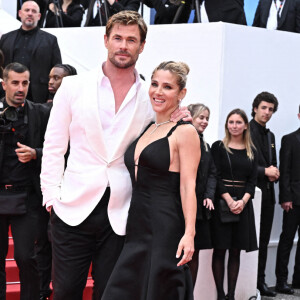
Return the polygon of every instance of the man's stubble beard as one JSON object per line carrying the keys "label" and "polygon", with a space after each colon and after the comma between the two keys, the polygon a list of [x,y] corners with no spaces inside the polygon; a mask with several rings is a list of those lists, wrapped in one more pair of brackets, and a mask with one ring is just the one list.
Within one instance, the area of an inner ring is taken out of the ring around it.
{"label": "man's stubble beard", "polygon": [[135,59],[131,57],[131,59],[127,62],[125,63],[117,61],[114,57],[114,56],[109,58],[110,62],[116,67],[122,69],[126,69],[131,67],[135,65],[138,58],[138,57]]}

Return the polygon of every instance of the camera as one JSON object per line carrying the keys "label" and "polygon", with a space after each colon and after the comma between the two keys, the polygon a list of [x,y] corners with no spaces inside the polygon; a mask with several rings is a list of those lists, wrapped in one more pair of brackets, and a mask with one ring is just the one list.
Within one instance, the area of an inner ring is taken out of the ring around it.
{"label": "camera", "polygon": [[12,131],[12,122],[18,120],[18,116],[15,108],[13,107],[8,107],[1,112],[0,113],[0,133],[7,133]]}

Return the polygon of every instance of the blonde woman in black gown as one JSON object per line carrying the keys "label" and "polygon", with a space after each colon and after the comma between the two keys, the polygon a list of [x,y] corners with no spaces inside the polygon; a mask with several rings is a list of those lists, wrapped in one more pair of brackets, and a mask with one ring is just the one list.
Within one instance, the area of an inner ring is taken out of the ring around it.
{"label": "blonde woman in black gown", "polygon": [[[239,271],[240,261],[240,251],[244,250],[248,252],[253,251],[258,249],[256,236],[254,214],[252,200],[254,196],[257,174],[257,157],[250,136],[248,120],[245,112],[239,109],[235,109],[228,114],[225,125],[225,138],[221,141],[215,142],[212,146],[212,153],[217,170],[218,184],[215,199],[215,209],[212,221],[212,236],[214,249],[212,263],[212,268],[218,295],[218,300],[235,300],[235,289]],[[232,213],[239,216],[239,221],[227,223],[222,222],[220,216],[220,197],[225,200]],[[228,248],[229,254],[227,271],[228,277],[228,293],[226,297],[223,286],[224,282],[225,264],[225,255]],[[237,197],[236,201],[232,198]]]}
{"label": "blonde woman in black gown", "polygon": [[191,124],[180,121],[176,124],[170,122],[170,115],[176,109],[186,93],[186,79],[189,69],[185,63],[163,62],[153,71],[149,93],[150,99],[153,109],[156,113],[156,122],[149,125],[138,139],[131,144],[125,154],[125,163],[130,173],[133,187],[133,193],[128,217],[125,244],[101,300],[193,300],[193,288],[190,271],[186,264],[192,259],[194,248],[196,205],[195,185],[197,170],[200,158],[200,141],[196,130]]}
{"label": "blonde woman in black gown", "polygon": [[188,109],[191,113],[193,125],[194,125],[198,133],[200,139],[201,153],[201,158],[197,173],[196,187],[197,207],[196,224],[195,247],[193,258],[189,263],[189,266],[191,271],[194,287],[196,282],[198,270],[199,258],[199,251],[202,249],[211,249],[212,245],[210,225],[211,217],[211,210],[214,210],[214,204],[213,204],[217,181],[217,172],[214,163],[209,144],[205,142],[203,135],[209,123],[210,115],[210,110],[206,105],[199,103],[195,104],[189,104]]}

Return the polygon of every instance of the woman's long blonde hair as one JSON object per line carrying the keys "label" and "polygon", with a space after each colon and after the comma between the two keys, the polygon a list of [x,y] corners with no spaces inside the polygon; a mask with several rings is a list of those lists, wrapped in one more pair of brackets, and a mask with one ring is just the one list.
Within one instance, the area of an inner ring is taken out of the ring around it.
{"label": "woman's long blonde hair", "polygon": [[247,126],[247,129],[244,130],[243,135],[243,141],[246,149],[247,155],[250,160],[254,160],[254,155],[253,150],[255,147],[252,141],[250,133],[250,128],[247,116],[245,112],[241,109],[233,109],[228,115],[226,119],[225,126],[225,136],[223,140],[223,143],[225,148],[228,152],[232,153],[228,145],[231,139],[231,136],[229,132],[227,124],[230,117],[235,114],[239,115],[243,120]]}

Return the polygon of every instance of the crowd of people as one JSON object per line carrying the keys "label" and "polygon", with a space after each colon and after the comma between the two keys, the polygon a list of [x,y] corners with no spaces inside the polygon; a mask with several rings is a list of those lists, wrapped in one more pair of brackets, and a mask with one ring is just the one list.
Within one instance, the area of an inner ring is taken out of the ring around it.
{"label": "crowd of people", "polygon": [[[154,24],[188,23],[192,12],[194,13],[194,22],[202,23],[223,21],[222,22],[244,25],[248,25],[244,8],[244,0],[189,0],[185,1],[177,0],[105,0],[36,0],[41,9],[41,16],[39,23],[39,27],[69,27],[92,26],[105,26],[108,18],[114,14],[124,10],[138,11],[144,5],[155,10]],[[272,30],[280,30],[300,33],[300,0],[259,0],[256,10],[252,26],[257,27],[266,28]],[[18,8],[21,9],[21,3],[26,1],[18,1]]]}
{"label": "crowd of people", "polygon": [[[258,93],[252,104],[252,119],[250,123],[245,112],[238,108],[228,112],[225,124],[225,136],[210,147],[203,136],[210,119],[210,107],[199,103],[180,108],[187,91],[186,85],[189,68],[184,62],[165,61],[158,65],[152,74],[149,88],[134,67],[145,46],[147,27],[141,16],[135,11],[122,11],[113,15],[107,22],[104,42],[108,51],[107,60],[97,69],[78,75],[75,68],[61,62],[60,51],[55,36],[39,30],[40,11],[36,1],[25,1],[20,10],[21,28],[2,36],[0,42],[0,72],[4,96],[0,101],[0,242],[0,300],[5,300],[6,286],[5,261],[8,249],[8,231],[11,226],[15,249],[14,257],[20,270],[21,300],[48,299],[51,293],[49,281],[53,280],[53,300],[81,299],[91,263],[94,283],[93,299],[101,300],[125,299],[192,300],[199,266],[199,250],[213,249],[212,272],[216,286],[218,300],[235,299],[235,292],[239,271],[241,250],[248,252],[259,250],[257,287],[263,295],[274,297],[276,293],[265,284],[265,272],[268,247],[273,220],[275,203],[274,184],[279,181],[280,189],[279,199],[284,212],[283,227],[278,248],[276,270],[277,283],[275,289],[278,293],[293,294],[300,285],[300,242],[298,242],[292,286],[287,285],[289,257],[295,235],[300,226],[299,163],[300,129],[283,137],[280,152],[280,168],[277,164],[274,134],[265,127],[278,108],[278,99],[269,92]],[[253,204],[255,185],[262,190],[261,218],[259,244],[256,235]],[[225,255],[228,250],[228,288],[224,291]]]}

